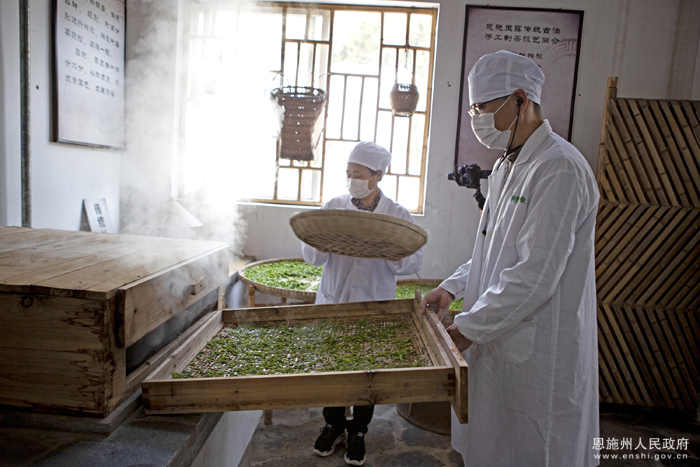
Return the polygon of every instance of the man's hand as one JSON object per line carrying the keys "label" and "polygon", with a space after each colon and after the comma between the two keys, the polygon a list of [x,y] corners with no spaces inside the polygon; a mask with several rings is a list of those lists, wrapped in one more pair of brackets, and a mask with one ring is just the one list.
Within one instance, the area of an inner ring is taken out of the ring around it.
{"label": "man's hand", "polygon": [[458,328],[454,323],[446,329],[455,344],[458,348],[461,353],[472,345],[472,341],[469,340],[461,334]]}
{"label": "man's hand", "polygon": [[453,299],[449,292],[442,288],[438,287],[427,294],[420,303],[421,310],[425,313],[427,308],[436,313],[439,319],[441,319],[449,309],[451,302],[452,304]]}

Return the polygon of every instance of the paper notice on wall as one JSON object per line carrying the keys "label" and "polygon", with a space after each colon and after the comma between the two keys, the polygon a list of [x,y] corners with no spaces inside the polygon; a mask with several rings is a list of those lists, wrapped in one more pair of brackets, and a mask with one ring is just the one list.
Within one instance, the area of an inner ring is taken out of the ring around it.
{"label": "paper notice on wall", "polygon": [[107,204],[105,199],[84,199],[84,207],[91,232],[110,233],[117,233],[114,228],[109,215]]}
{"label": "paper notice on wall", "polygon": [[56,141],[63,142],[123,149],[125,137],[124,119],[125,113],[125,51],[125,0],[56,0],[55,35],[56,81],[57,97],[55,113],[56,123]]}

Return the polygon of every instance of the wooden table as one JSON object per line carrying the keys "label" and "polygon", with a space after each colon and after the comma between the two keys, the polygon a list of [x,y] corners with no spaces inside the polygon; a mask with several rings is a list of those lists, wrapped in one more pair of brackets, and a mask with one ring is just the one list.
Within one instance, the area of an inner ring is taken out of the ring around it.
{"label": "wooden table", "polygon": [[0,404],[64,413],[77,413],[104,417],[133,392],[162,358],[160,352],[128,374],[126,366],[128,348],[207,296],[219,299],[219,308],[223,308],[224,286],[228,278],[229,255],[226,243],[85,232],[0,227]]}

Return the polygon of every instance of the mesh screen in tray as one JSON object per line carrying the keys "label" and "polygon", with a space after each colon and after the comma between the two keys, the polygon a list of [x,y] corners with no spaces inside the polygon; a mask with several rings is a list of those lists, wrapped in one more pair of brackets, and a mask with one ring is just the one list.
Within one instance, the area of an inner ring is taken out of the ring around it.
{"label": "mesh screen in tray", "polygon": [[181,373],[173,372],[173,378],[191,378],[289,374],[418,367],[431,366],[431,361],[410,315],[395,315],[391,317],[357,317],[242,324],[223,328],[190,363]]}

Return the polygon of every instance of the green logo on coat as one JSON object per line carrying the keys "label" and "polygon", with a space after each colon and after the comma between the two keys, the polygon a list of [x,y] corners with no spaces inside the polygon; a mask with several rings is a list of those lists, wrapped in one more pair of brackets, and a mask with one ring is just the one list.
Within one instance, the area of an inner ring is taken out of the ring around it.
{"label": "green logo on coat", "polygon": [[511,202],[518,203],[525,203],[526,199],[525,197],[521,196],[517,196],[513,195],[511,198]]}

